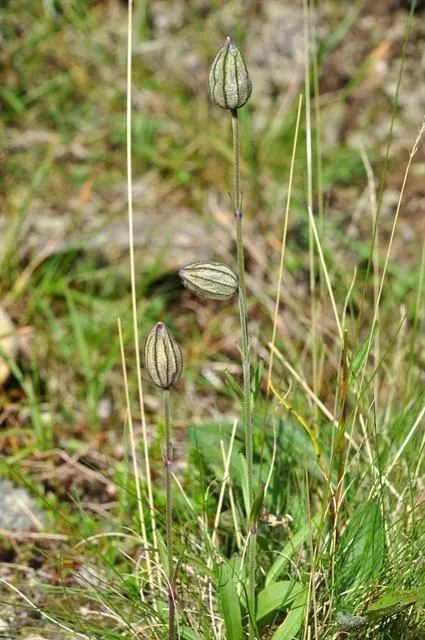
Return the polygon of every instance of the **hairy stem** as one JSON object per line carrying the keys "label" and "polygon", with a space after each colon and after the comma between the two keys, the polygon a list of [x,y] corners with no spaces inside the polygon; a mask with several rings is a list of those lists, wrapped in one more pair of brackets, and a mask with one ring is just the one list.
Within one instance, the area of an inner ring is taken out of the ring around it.
{"label": "hairy stem", "polygon": [[248,512],[247,516],[248,524],[248,595],[249,617],[249,636],[252,640],[255,636],[255,578],[256,556],[256,536],[251,534],[249,524],[250,514],[254,499],[253,484],[253,453],[252,430],[251,394],[249,346],[246,299],[245,268],[242,222],[242,201],[240,187],[240,143],[238,113],[236,109],[231,111],[232,119],[233,147],[233,176],[234,198],[234,214],[236,226],[237,263],[239,282],[239,306],[241,330],[241,345],[244,395],[243,404],[243,418],[245,433],[245,448],[248,476]]}
{"label": "hairy stem", "polygon": [[170,391],[167,389],[163,391],[163,401],[165,429],[165,448],[164,457],[166,480],[166,536],[168,560],[168,594],[169,616],[169,640],[175,640],[175,593],[173,563],[173,546],[172,523],[172,504],[171,481],[172,448],[170,430]]}

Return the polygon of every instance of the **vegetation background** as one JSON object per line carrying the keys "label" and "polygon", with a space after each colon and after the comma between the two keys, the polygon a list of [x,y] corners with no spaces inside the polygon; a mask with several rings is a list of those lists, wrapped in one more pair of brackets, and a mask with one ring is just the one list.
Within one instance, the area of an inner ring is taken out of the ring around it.
{"label": "vegetation background", "polygon": [[[236,303],[200,302],[183,289],[176,271],[193,260],[212,259],[235,264],[230,192],[231,139],[229,118],[207,101],[207,68],[224,35],[230,34],[245,53],[254,88],[252,99],[241,112],[248,306],[254,372],[256,483],[274,470],[260,521],[258,587],[296,579],[309,587],[309,613],[288,638],[346,638],[353,627],[354,638],[424,639],[425,566],[424,389],[425,152],[419,132],[424,120],[425,16],[423,2],[316,0],[307,12],[301,1],[134,0],[132,133],[136,271],[140,341],[159,319],[169,324],[184,351],[185,373],[173,397],[176,492],[175,527],[180,546],[179,606],[183,638],[238,637],[229,629],[217,576],[205,558],[238,558],[238,513],[243,513],[243,437],[237,428],[228,479],[220,447],[227,452],[235,418],[239,416],[239,329]],[[121,319],[140,473],[145,474],[132,328],[126,186],[126,78],[127,6],[117,0],[1,0],[0,5],[1,124],[0,255],[0,637],[34,639],[165,637],[160,614],[138,594],[145,570],[130,446],[117,320]],[[163,528],[164,501],[160,397],[144,376],[144,402],[157,521]],[[304,96],[286,238],[282,283],[278,278],[299,94]],[[272,638],[291,612],[291,601],[278,595],[277,604],[261,621],[261,637]],[[345,480],[337,514],[332,514],[332,494],[323,469]],[[341,382],[341,343],[332,298],[346,334],[345,349],[350,368],[345,388]],[[214,553],[204,529],[213,529],[222,482],[226,487]],[[271,392],[267,385],[276,296],[280,290]],[[313,237],[307,204],[313,205],[320,250]],[[269,575],[276,559],[289,556],[273,579]],[[329,539],[322,530],[333,516]]]}

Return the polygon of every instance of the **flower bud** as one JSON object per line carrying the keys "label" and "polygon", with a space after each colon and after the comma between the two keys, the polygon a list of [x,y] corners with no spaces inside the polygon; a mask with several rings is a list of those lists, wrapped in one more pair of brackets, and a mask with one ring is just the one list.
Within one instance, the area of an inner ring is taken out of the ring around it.
{"label": "flower bud", "polygon": [[159,321],[151,330],[146,340],[144,353],[145,357],[145,366],[150,378],[154,384],[163,389],[168,389],[176,383],[180,377],[183,369],[183,359],[181,350],[167,326]]}
{"label": "flower bud", "polygon": [[223,108],[233,110],[242,107],[248,100],[251,94],[252,86],[244,59],[240,51],[229,36],[227,37],[224,45],[220,48],[215,57],[210,68],[209,75],[209,96],[211,101]]}
{"label": "flower bud", "polygon": [[238,279],[235,273],[227,266],[219,263],[211,262],[198,262],[189,265],[180,270],[179,274],[186,288],[203,298],[223,300],[232,296],[238,290]]}

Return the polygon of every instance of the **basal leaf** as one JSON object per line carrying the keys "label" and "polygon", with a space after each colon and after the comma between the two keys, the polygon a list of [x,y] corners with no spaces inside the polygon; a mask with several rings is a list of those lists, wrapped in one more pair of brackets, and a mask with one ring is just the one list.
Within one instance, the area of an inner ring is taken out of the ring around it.
{"label": "basal leaf", "polygon": [[366,611],[366,615],[374,619],[388,615],[392,615],[407,606],[413,605],[423,607],[425,603],[425,587],[415,589],[407,590],[389,591],[384,594],[374,602],[369,605]]}
{"label": "basal leaf", "polygon": [[233,577],[232,569],[227,564],[223,563],[220,567],[219,572],[219,583],[218,587],[222,612],[226,631],[226,640],[243,640],[243,632],[241,611],[239,599]]}
{"label": "basal leaf", "polygon": [[179,636],[181,640],[201,640],[201,638],[198,634],[187,627],[184,626],[179,628]]}
{"label": "basal leaf", "polygon": [[350,383],[357,379],[364,365],[369,352],[372,346],[374,338],[379,326],[376,322],[373,327],[373,331],[372,335],[369,334],[365,341],[362,344],[353,357],[351,362],[350,371]]}
{"label": "basal leaf", "polygon": [[243,391],[240,385],[236,380],[231,373],[225,370],[224,375],[227,384],[230,390],[237,399],[243,403],[244,395]]}
{"label": "basal leaf", "polygon": [[[223,477],[223,462],[220,444],[221,439],[227,449],[230,441],[233,425],[230,423],[210,423],[212,424],[194,425],[189,426],[189,435],[193,452],[194,450],[199,455],[212,470],[216,478],[221,481]],[[231,469],[236,462],[238,452],[242,446],[241,442],[236,438],[233,445],[231,457]]]}
{"label": "basal leaf", "polygon": [[298,635],[303,623],[308,593],[307,587],[305,588],[298,596],[293,603],[289,612],[285,619],[275,632],[273,635],[271,640],[297,640]]}
{"label": "basal leaf", "polygon": [[246,459],[242,453],[239,453],[234,469],[238,475],[243,497],[245,512],[249,518],[250,513],[249,506],[250,502],[248,486],[248,471]]}
{"label": "basal leaf", "polygon": [[383,565],[385,553],[385,531],[380,507],[377,502],[370,502],[357,509],[341,539],[339,549],[340,553],[339,560],[339,572],[344,586],[352,588],[358,585],[367,583],[378,575]]}
{"label": "basal leaf", "polygon": [[261,620],[274,611],[287,607],[305,588],[301,583],[287,580],[289,581],[276,581],[258,593],[257,612],[256,614],[257,620]]}
{"label": "basal leaf", "polygon": [[309,537],[311,529],[316,530],[319,522],[319,517],[317,514],[310,523],[308,523],[289,540],[285,545],[282,551],[276,559],[267,574],[265,582],[266,587],[276,581],[278,577],[282,574],[284,570],[289,563],[290,559]]}

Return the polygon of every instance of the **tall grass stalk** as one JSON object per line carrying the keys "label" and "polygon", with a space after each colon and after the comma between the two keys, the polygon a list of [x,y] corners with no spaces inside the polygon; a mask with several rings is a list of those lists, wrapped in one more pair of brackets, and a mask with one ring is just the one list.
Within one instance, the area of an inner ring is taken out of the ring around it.
{"label": "tall grass stalk", "polygon": [[[392,226],[379,285],[374,307],[374,311],[366,349],[366,352],[359,382],[358,395],[358,401],[355,406],[353,422],[354,426],[358,414],[360,410],[360,401],[366,378],[366,369],[378,320],[381,299],[389,265],[389,260],[391,253],[400,212],[408,177],[413,159],[418,150],[420,142],[425,132],[425,122],[424,120],[409,154],[409,157],[405,171]],[[362,431],[366,441],[368,440],[365,426]],[[372,453],[369,452],[370,463],[372,463]],[[376,236],[376,231],[375,229],[374,240]],[[349,449],[346,454],[349,455]]]}
{"label": "tall grass stalk", "polygon": [[[295,160],[302,106],[303,96],[302,93],[299,98],[297,117],[294,136],[290,170],[288,186],[288,190],[282,238],[278,280],[274,314],[273,326],[271,344],[275,345],[277,333],[278,315],[280,303],[280,295],[283,275],[285,251],[291,199]],[[267,381],[266,393],[268,397],[270,391],[272,374],[274,359],[274,351],[271,347]]]}
{"label": "tall grass stalk", "polygon": [[118,318],[118,328],[122,366],[126,403],[130,440],[131,453],[133,465],[133,470],[135,481],[137,502],[142,538],[146,553],[146,561],[148,573],[148,581],[152,587],[152,574],[148,547],[146,526],[143,509],[140,476],[137,459],[136,450],[136,444],[134,434],[134,430],[132,417],[126,363],[121,322]]}

